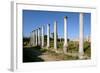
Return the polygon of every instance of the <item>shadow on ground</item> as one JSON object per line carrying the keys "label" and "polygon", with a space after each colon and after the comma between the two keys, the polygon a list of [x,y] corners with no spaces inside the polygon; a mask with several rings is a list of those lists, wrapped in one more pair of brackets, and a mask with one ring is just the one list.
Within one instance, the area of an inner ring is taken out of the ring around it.
{"label": "shadow on ground", "polygon": [[23,61],[24,63],[29,62],[38,62],[45,61],[43,59],[38,56],[42,55],[43,51],[39,50],[42,48],[38,46],[36,47],[31,47],[23,48]]}

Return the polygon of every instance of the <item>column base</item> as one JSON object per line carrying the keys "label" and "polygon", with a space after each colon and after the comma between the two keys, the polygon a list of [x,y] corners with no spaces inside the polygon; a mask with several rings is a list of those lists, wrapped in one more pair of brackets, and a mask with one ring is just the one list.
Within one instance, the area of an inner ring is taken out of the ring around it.
{"label": "column base", "polygon": [[64,45],[63,50],[64,54],[67,54],[67,47],[68,49],[67,45]]}
{"label": "column base", "polygon": [[84,59],[84,53],[82,52],[83,53],[79,53],[78,57],[80,58],[78,59]]}

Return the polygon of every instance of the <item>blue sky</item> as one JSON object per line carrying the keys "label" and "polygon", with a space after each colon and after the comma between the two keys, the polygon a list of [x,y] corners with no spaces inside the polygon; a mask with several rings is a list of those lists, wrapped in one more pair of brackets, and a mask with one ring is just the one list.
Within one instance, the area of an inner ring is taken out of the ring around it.
{"label": "blue sky", "polygon": [[[47,24],[50,24],[50,32],[51,34],[54,30],[54,26],[53,28],[54,25],[54,22],[56,19],[57,23],[57,27],[58,35],[59,37],[63,37],[64,35],[64,17],[67,16],[68,18],[68,38],[72,39],[77,38],[78,38],[79,34],[79,13],[77,12],[63,12],[47,11],[43,11],[27,10],[23,10],[23,35],[24,37],[28,37],[30,36],[30,32],[33,30],[37,29],[37,28],[42,26],[43,24],[45,27],[45,35],[47,30],[46,27],[47,29]],[[84,37],[90,36],[91,28],[91,14],[89,13],[84,13]]]}

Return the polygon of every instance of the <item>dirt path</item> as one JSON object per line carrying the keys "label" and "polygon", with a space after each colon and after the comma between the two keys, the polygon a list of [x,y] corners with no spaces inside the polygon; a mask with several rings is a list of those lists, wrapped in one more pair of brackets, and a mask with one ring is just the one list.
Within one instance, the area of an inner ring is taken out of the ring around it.
{"label": "dirt path", "polygon": [[60,58],[55,55],[50,53],[51,52],[46,51],[44,52],[39,49],[35,48],[24,48],[23,51],[23,62],[35,62],[48,61],[57,61],[62,60]]}
{"label": "dirt path", "polygon": [[47,53],[44,53],[38,57],[42,58],[44,61],[57,61],[62,60],[58,58],[54,56],[53,56],[49,53],[45,52]]}
{"label": "dirt path", "polygon": [[[61,53],[56,53],[53,51],[46,50],[46,51],[41,50],[40,47],[36,47],[32,48],[24,48],[23,51],[23,62],[37,62],[50,61],[55,61],[68,60],[77,60],[78,59],[77,56],[78,58],[78,53],[67,53],[66,55]],[[86,56],[84,56],[85,59],[90,59]]]}

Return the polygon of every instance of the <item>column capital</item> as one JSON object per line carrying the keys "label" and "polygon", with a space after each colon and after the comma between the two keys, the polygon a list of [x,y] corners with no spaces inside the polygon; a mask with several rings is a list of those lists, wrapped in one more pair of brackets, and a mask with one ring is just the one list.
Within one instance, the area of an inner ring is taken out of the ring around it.
{"label": "column capital", "polygon": [[49,26],[50,26],[50,24],[46,24]]}
{"label": "column capital", "polygon": [[33,30],[32,33],[36,31],[34,30]]}
{"label": "column capital", "polygon": [[68,17],[67,16],[63,17],[67,19]]}

